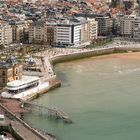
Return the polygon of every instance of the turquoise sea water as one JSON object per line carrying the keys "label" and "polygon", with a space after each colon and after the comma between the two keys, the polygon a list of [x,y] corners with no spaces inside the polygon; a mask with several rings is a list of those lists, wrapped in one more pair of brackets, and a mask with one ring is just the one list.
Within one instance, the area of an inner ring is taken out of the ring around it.
{"label": "turquoise sea water", "polygon": [[32,112],[26,115],[25,118],[27,121],[35,127],[54,134],[60,140],[133,140],[140,140],[140,74],[140,59],[133,59],[115,58],[103,56],[104,57],[83,59],[75,61],[64,63],[59,64],[54,68],[57,74],[62,83],[62,86],[48,93],[33,101],[34,102],[47,106],[56,106],[62,109],[69,114],[69,115],[74,122],[73,124],[65,124],[60,121],[53,120],[37,115],[36,112]]}

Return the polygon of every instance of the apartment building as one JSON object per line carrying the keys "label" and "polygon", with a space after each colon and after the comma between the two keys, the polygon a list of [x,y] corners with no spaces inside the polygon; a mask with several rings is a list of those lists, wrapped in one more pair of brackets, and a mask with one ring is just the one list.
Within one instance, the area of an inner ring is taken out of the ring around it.
{"label": "apartment building", "polygon": [[95,39],[97,39],[98,33],[98,22],[94,19],[96,18],[89,18],[91,19],[87,19],[88,24],[89,28],[89,38],[90,40]]}
{"label": "apartment building", "polygon": [[72,45],[73,43],[73,39],[72,40],[71,37],[73,38],[74,37],[74,36],[72,37],[72,29],[73,31],[74,29],[71,25],[63,24],[65,23],[61,24],[63,23],[59,24],[56,26],[56,40],[55,41],[56,45],[59,45],[57,46],[62,45]]}
{"label": "apartment building", "polygon": [[82,43],[82,28],[81,24],[77,22],[73,22],[69,20],[64,20],[66,21],[63,21],[58,24],[57,23],[56,30],[56,41],[55,39],[56,46],[62,45],[66,46],[70,46]]}
{"label": "apartment building", "polygon": [[126,16],[122,17],[121,22],[121,35],[124,37],[133,37],[133,31],[135,19],[136,15],[128,15],[130,16]]}
{"label": "apartment building", "polygon": [[97,38],[97,21],[94,20],[96,19],[90,19],[80,18],[82,17],[75,19],[77,18],[66,20],[65,20],[56,25],[56,41],[55,39],[56,46],[60,46],[58,45],[64,46],[62,45],[67,46],[75,46],[80,44],[89,43],[92,39]]}
{"label": "apartment building", "polygon": [[86,20],[82,25],[82,36],[83,34],[82,38],[83,42],[90,42],[92,40],[97,38],[98,32],[98,22],[94,20],[96,19],[94,18],[87,18]]}
{"label": "apartment building", "polygon": [[97,38],[97,32],[98,28],[97,25],[97,21],[94,20],[96,19],[90,18],[92,19],[88,19],[81,17],[77,18],[64,19],[55,21],[46,22],[38,21],[30,24],[29,29],[29,43],[44,43],[48,45],[63,46],[72,46],[90,42],[93,39]]}
{"label": "apartment building", "polygon": [[136,16],[133,27],[133,38],[138,39],[140,39],[140,16]]}
{"label": "apartment building", "polygon": [[112,18],[111,18],[108,16],[98,16],[95,18],[98,23],[98,35],[100,36],[104,36],[108,35],[112,32],[113,22]]}
{"label": "apartment building", "polygon": [[136,39],[140,39],[140,16],[135,13],[130,14],[132,15],[127,16],[125,15],[121,20],[121,35],[124,37],[128,37]]}
{"label": "apartment building", "polygon": [[47,23],[46,27],[47,25],[47,36],[46,34],[47,40],[47,45],[54,45],[56,34],[56,23],[54,22],[47,22],[46,25]]}
{"label": "apartment building", "polygon": [[45,22],[43,21],[37,21],[32,23],[31,23],[29,27],[29,43],[34,43],[32,44],[36,43],[35,44],[41,43],[39,44],[46,44],[47,40],[47,26]]}
{"label": "apartment building", "polygon": [[19,43],[23,42],[24,34],[24,22],[22,21],[11,21],[10,24],[12,28],[12,42],[15,43]]}
{"label": "apartment building", "polygon": [[4,21],[0,21],[0,44],[2,44],[6,46],[11,43],[12,43],[12,29],[10,25],[6,22]]}

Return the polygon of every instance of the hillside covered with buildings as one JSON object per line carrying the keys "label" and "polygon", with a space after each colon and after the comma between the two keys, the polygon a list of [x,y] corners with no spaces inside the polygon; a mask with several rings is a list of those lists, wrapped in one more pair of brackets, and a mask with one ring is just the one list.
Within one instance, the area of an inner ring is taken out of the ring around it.
{"label": "hillside covered with buildings", "polygon": [[12,43],[35,44],[43,44],[51,46],[77,46],[80,44],[89,44],[93,41],[97,39],[101,36],[109,37],[114,36],[128,37],[135,38],[140,38],[140,30],[139,1],[133,0],[126,1],[120,0],[74,0],[12,0],[8,0],[4,1],[0,0],[0,44],[6,46]]}

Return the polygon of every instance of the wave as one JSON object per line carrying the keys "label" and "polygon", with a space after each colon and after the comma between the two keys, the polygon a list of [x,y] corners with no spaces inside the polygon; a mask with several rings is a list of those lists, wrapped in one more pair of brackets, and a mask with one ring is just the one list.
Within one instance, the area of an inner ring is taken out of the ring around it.
{"label": "wave", "polygon": [[121,74],[127,74],[140,71],[140,68],[134,68],[136,69],[132,69],[122,70],[118,70],[118,73]]}

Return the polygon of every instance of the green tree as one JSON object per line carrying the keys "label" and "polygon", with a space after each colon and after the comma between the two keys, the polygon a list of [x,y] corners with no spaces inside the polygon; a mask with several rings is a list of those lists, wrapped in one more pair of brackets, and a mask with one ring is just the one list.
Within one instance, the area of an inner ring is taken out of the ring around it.
{"label": "green tree", "polygon": [[0,44],[0,48],[1,50],[5,49],[5,46],[2,44]]}

